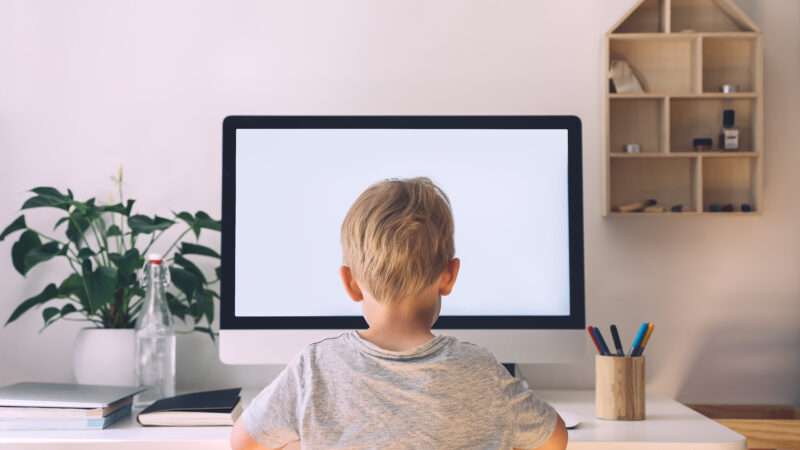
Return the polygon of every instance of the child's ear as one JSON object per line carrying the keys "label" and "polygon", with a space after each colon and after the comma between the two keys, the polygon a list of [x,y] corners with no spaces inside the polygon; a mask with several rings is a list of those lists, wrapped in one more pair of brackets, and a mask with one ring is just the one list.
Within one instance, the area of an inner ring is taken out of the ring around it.
{"label": "child's ear", "polygon": [[449,295],[453,289],[457,278],[460,267],[460,259],[454,258],[449,261],[446,269],[440,277],[439,294],[443,296]]}
{"label": "child's ear", "polygon": [[363,294],[354,277],[353,277],[351,269],[347,266],[344,265],[340,267],[340,275],[345,289],[347,293],[353,301],[359,302],[363,300]]}

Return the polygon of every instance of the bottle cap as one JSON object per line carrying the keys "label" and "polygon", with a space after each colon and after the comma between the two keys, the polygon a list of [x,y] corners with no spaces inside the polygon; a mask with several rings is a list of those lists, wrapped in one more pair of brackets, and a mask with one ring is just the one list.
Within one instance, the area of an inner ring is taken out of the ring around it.
{"label": "bottle cap", "polygon": [[160,265],[162,261],[162,255],[158,253],[149,253],[147,256],[147,262],[155,264]]}

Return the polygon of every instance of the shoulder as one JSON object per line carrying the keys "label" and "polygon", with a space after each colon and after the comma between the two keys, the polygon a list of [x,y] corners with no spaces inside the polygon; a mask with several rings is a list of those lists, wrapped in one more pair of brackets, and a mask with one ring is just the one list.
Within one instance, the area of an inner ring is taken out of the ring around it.
{"label": "shoulder", "polygon": [[473,343],[466,341],[459,340],[453,337],[448,337],[449,342],[448,351],[451,357],[458,359],[468,364],[475,369],[484,369],[490,372],[494,373],[499,365],[495,357],[490,351],[483,347]]}
{"label": "shoulder", "polygon": [[344,332],[337,335],[322,339],[308,345],[299,353],[293,363],[306,368],[318,366],[331,358],[341,354],[344,350],[352,346],[352,342],[348,333]]}

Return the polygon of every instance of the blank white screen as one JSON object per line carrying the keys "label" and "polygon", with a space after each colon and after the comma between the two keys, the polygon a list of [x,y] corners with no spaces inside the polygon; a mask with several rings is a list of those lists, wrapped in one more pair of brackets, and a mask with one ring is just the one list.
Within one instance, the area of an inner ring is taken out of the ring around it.
{"label": "blank white screen", "polygon": [[442,315],[489,316],[502,315],[569,316],[569,270],[567,170],[568,130],[323,130],[245,129],[236,132],[236,234],[235,315],[240,316],[360,316],[360,307],[345,295],[337,272],[342,260],[339,242],[340,224],[353,201],[369,185],[387,178],[429,176],[449,195],[455,222],[456,254],[463,264],[454,293],[443,299]]}

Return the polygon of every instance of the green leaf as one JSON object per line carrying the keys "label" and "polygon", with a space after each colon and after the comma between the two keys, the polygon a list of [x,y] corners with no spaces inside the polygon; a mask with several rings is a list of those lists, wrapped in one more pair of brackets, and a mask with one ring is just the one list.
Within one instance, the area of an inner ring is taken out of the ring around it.
{"label": "green leaf", "polygon": [[213,291],[208,290],[204,290],[202,296],[199,296],[200,302],[201,310],[206,319],[209,324],[212,324],[214,319],[214,312]]}
{"label": "green leaf", "polygon": [[212,219],[208,214],[202,211],[198,211],[195,215],[195,219],[198,224],[200,228],[203,228],[215,231],[221,231],[221,222],[217,220]]}
{"label": "green leaf", "polygon": [[122,236],[122,233],[120,229],[116,224],[112,224],[106,231],[106,236],[109,237],[118,236]]}
{"label": "green leaf", "polygon": [[52,197],[59,198],[69,198],[59,192],[56,188],[50,187],[37,187],[30,190],[39,195]]}
{"label": "green leaf", "polygon": [[97,310],[113,300],[113,295],[117,287],[117,269],[105,266],[101,266],[92,272],[84,273],[84,279],[86,283],[88,298],[90,304],[88,310],[92,312]]}
{"label": "green leaf", "polygon": [[221,231],[221,222],[213,219],[206,213],[202,211],[198,211],[194,216],[188,212],[184,211],[174,215],[178,218],[182,220],[189,225],[196,237],[199,237],[201,229],[208,229],[216,231]]}
{"label": "green leaf", "polygon": [[77,244],[81,241],[86,231],[90,225],[90,220],[81,212],[76,211],[70,216],[66,233],[69,240]]}
{"label": "green leaf", "polygon": [[69,220],[69,216],[65,216],[67,217],[63,217],[58,220],[53,227],[53,230],[55,230],[62,224],[68,221]]}
{"label": "green leaf", "polygon": [[77,297],[81,304],[88,309],[86,293],[83,277],[77,273],[72,273],[64,280],[58,288],[58,298],[67,298],[71,296]]}
{"label": "green leaf", "polygon": [[73,200],[67,195],[61,194],[57,189],[50,187],[38,187],[31,190],[33,192],[37,195],[28,199],[23,205],[21,209],[27,209],[41,207],[51,207],[64,210],[68,210]]}
{"label": "green leaf", "polygon": [[120,286],[126,286],[136,282],[136,272],[141,268],[144,262],[137,248],[133,248],[126,251],[124,255],[117,253],[112,253],[108,256],[117,268],[118,272],[118,277]]}
{"label": "green leaf", "polygon": [[61,249],[57,242],[49,242],[36,248],[31,249],[24,258],[24,263],[25,271],[27,272],[35,266],[40,263],[48,260],[59,254]]}
{"label": "green leaf", "polygon": [[48,307],[43,310],[42,315],[46,325],[47,325],[50,320],[51,319],[59,315],[60,313],[60,309],[56,307]]}
{"label": "green leaf", "polygon": [[5,237],[14,232],[20,230],[27,228],[24,215],[21,215],[16,219],[9,225],[0,233],[0,241],[4,241]]}
{"label": "green leaf", "polygon": [[216,333],[209,327],[205,327],[195,326],[193,331],[201,332],[209,335],[213,342],[216,338]]}
{"label": "green leaf", "polygon": [[115,213],[125,215],[127,215],[127,210],[126,206],[121,203],[116,203],[118,204],[100,206],[98,209],[101,212]]}
{"label": "green leaf", "polygon": [[187,255],[192,254],[212,257],[216,258],[220,258],[220,255],[214,250],[208,247],[186,242],[182,242],[180,253]]}
{"label": "green leaf", "polygon": [[214,269],[215,271],[216,276],[218,280],[221,280],[221,266],[219,266]]}
{"label": "green leaf", "polygon": [[133,215],[128,220],[128,224],[134,234],[149,234],[158,231],[162,231],[171,227],[175,222],[169,219],[157,216],[151,218],[144,215]]}
{"label": "green leaf", "polygon": [[126,203],[125,211],[125,215],[129,217],[133,206],[135,202],[136,201],[132,199],[128,199]]}
{"label": "green leaf", "polygon": [[50,307],[46,308],[43,312],[43,318],[45,323],[40,332],[48,327],[58,320],[71,313],[77,312],[77,310],[72,303],[66,303],[60,310],[56,307]]}
{"label": "green leaf", "polygon": [[171,314],[179,318],[183,321],[186,322],[186,317],[189,313],[189,307],[184,304],[180,299],[170,292],[167,292],[166,296],[169,309]]}
{"label": "green leaf", "polygon": [[5,325],[7,325],[16,320],[23,314],[30,309],[41,304],[58,297],[58,290],[55,284],[52,283],[47,285],[41,293],[22,302],[12,313]]}
{"label": "green leaf", "polygon": [[88,247],[80,248],[77,254],[77,257],[82,260],[94,256],[96,253]]}
{"label": "green leaf", "polygon": [[176,253],[174,259],[174,263],[190,272],[198,278],[202,283],[206,283],[206,279],[202,271],[192,262],[184,257],[180,253]]}
{"label": "green leaf", "polygon": [[12,263],[15,269],[23,276],[27,273],[28,269],[25,263],[25,259],[30,252],[37,248],[41,247],[41,241],[37,233],[31,230],[27,230],[22,234],[18,240],[12,247]]}
{"label": "green leaf", "polygon": [[64,305],[60,311],[60,316],[63,317],[71,313],[77,312],[78,311],[72,303],[68,303]]}
{"label": "green leaf", "polygon": [[174,266],[169,269],[170,271],[171,279],[174,285],[186,295],[188,302],[192,300],[195,292],[202,289],[202,281],[195,275],[187,270]]}

